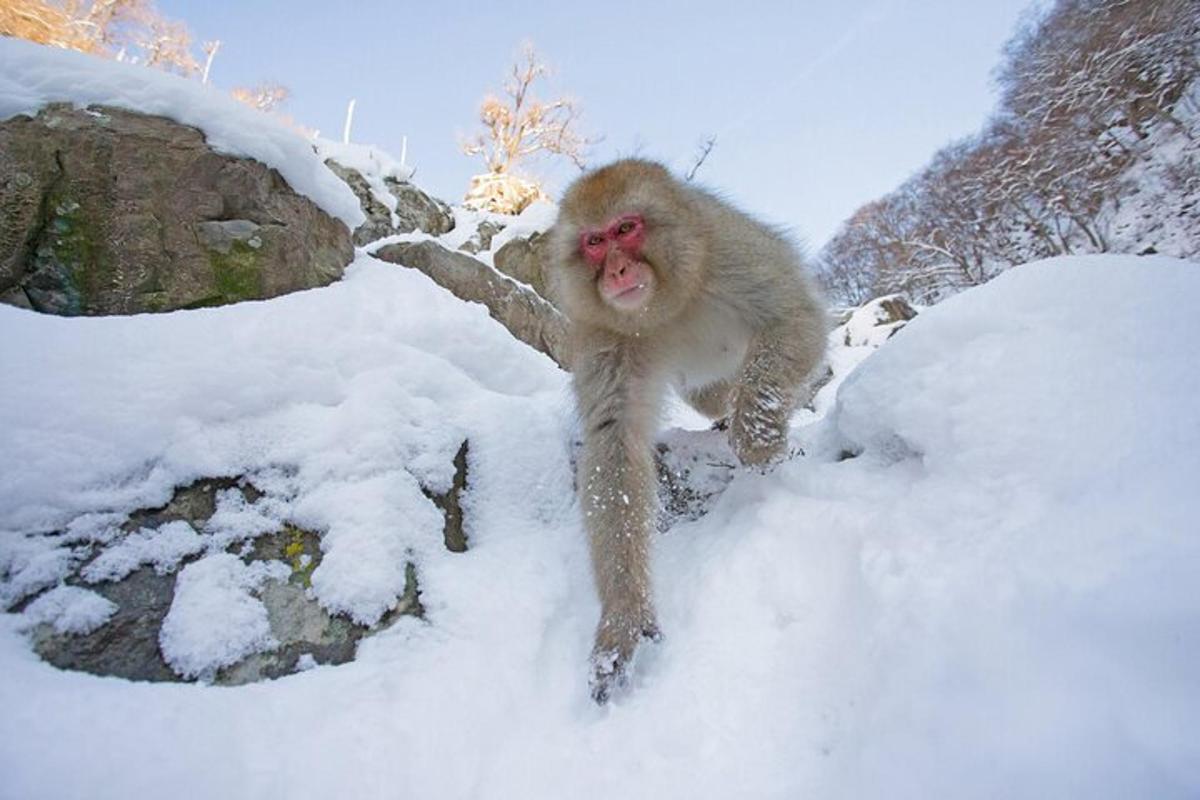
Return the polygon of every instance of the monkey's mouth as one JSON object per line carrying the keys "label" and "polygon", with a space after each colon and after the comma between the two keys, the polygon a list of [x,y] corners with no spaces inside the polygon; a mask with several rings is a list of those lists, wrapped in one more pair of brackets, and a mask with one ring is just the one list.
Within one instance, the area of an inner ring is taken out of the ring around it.
{"label": "monkey's mouth", "polygon": [[643,305],[649,294],[650,288],[648,283],[642,282],[629,287],[613,295],[608,298],[609,303],[619,310],[634,310]]}

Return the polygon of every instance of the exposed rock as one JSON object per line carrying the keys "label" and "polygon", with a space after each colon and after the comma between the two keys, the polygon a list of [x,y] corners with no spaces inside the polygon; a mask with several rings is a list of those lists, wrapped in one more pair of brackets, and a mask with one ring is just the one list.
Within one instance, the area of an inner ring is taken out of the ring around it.
{"label": "exposed rock", "polygon": [[546,238],[544,234],[536,233],[528,238],[515,238],[507,242],[494,254],[493,263],[498,270],[531,287],[544,298],[551,299],[548,295],[545,278],[545,248]]}
{"label": "exposed rock", "polygon": [[342,165],[331,159],[327,159],[324,164],[348,185],[357,197],[366,219],[353,233],[354,245],[361,246],[393,234],[397,232],[393,225],[391,210],[375,196],[366,180],[359,171]]}
{"label": "exposed rock", "polygon": [[689,431],[674,429],[662,434],[655,446],[655,462],[658,479],[658,491],[662,512],[658,527],[666,529],[678,522],[695,520],[705,515],[712,505],[733,479],[739,464],[728,442],[728,435],[724,429],[716,428],[706,431]]}
{"label": "exposed rock", "polygon": [[[267,580],[257,594],[267,611],[271,634],[279,645],[269,652],[256,653],[217,673],[215,683],[234,685],[285,675],[311,664],[337,664],[352,660],[359,640],[389,626],[401,615],[424,616],[415,564],[405,564],[405,589],[391,610],[371,628],[327,612],[309,591],[312,574],[322,559],[319,535],[287,524],[280,530],[255,537],[251,544],[235,543],[228,549],[247,561],[281,562],[291,568],[286,580]],[[183,681],[162,658],[159,634],[174,598],[178,569],[204,554],[196,552],[164,575],[151,566],[143,566],[117,580],[86,583],[75,573],[67,584],[85,586],[118,606],[109,621],[86,634],[59,633],[51,624],[37,624],[30,633],[34,649],[43,658],[58,667],[137,680]],[[181,519],[200,531],[216,511],[216,492],[236,488],[252,503],[263,495],[243,478],[207,478],[177,489],[170,501],[160,507],[135,511],[120,527],[125,531],[152,529]],[[447,510],[447,546],[453,534],[465,549],[459,498],[466,481],[466,442],[455,459],[456,473],[453,488],[444,496]]]}
{"label": "exposed rock", "polygon": [[424,611],[419,602],[419,592],[414,564],[407,564],[405,591],[395,606],[375,626],[368,628],[343,617],[329,614],[307,591],[311,584],[311,573],[321,561],[319,537],[311,532],[287,525],[282,531],[256,539],[250,559],[285,561],[293,571],[286,582],[267,581],[258,596],[267,610],[271,633],[279,644],[276,649],[251,655],[217,674],[216,684],[238,685],[290,674],[304,667],[300,659],[307,657],[314,664],[340,664],[353,660],[359,640],[386,627],[401,615],[422,616]]}
{"label": "exposed rock", "polygon": [[347,227],[292,190],[278,172],[258,162],[213,152],[199,130],[164,118],[103,106],[80,109],[53,103],[33,117],[19,116],[0,122],[0,175],[5,176],[0,211],[0,302],[25,302],[38,311],[71,316],[165,311],[265,298],[327,284],[339,278],[354,254]]}
{"label": "exposed rock", "polygon": [[434,241],[387,245],[374,252],[375,257],[401,266],[418,269],[462,300],[484,304],[493,318],[502,324],[519,340],[547,355],[564,368],[567,363],[567,321],[549,302],[472,257],[448,250]]}
{"label": "exposed rock", "polygon": [[902,295],[895,294],[879,297],[865,303],[851,314],[844,324],[844,334],[843,341],[846,346],[877,346],[897,332],[910,320],[916,316],[917,312]]}
{"label": "exposed rock", "polygon": [[455,474],[450,489],[443,493],[436,493],[422,486],[423,493],[442,511],[444,518],[443,536],[446,549],[452,552],[464,552],[469,548],[464,525],[461,497],[467,487],[469,442],[465,439],[454,457]]}
{"label": "exposed rock", "polygon": [[149,567],[142,567],[120,581],[87,586],[119,606],[118,610],[107,623],[86,635],[59,634],[49,625],[38,625],[32,636],[35,651],[44,659],[59,668],[147,681],[180,681],[163,659],[158,646],[159,631],[171,604],[177,574],[160,575]]}
{"label": "exposed rock", "polygon": [[538,184],[510,174],[485,173],[480,175],[473,176],[463,204],[467,208],[502,214],[517,215],[536,200],[548,199]]}
{"label": "exposed rock", "polygon": [[418,230],[433,236],[440,236],[453,230],[455,225],[453,213],[447,204],[429,195],[410,183],[400,181],[390,177],[384,177],[384,183],[397,201],[396,214],[397,222],[396,233],[408,233]]}
{"label": "exposed rock", "polygon": [[504,229],[505,224],[492,220],[483,220],[478,225],[475,233],[457,249],[472,255],[491,249],[491,243],[494,236]]}
{"label": "exposed rock", "polygon": [[420,231],[437,237],[454,229],[454,215],[448,205],[407,182],[391,177],[384,177],[382,191],[387,191],[394,198],[395,208],[394,212],[376,195],[367,179],[356,169],[345,166],[332,159],[326,159],[325,164],[347,184],[358,198],[367,220],[353,232],[354,245],[362,246],[390,235]]}

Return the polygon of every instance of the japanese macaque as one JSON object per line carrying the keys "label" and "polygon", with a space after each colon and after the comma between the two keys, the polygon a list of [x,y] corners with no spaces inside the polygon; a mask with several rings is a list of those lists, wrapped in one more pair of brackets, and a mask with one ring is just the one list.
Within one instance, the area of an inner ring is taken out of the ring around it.
{"label": "japanese macaque", "polygon": [[565,193],[549,240],[550,288],[571,322],[571,364],[584,441],[578,465],[577,486],[588,534],[601,611],[592,658],[591,694],[600,703],[625,682],[627,666],[641,640],[660,636],[651,595],[649,540],[656,523],[657,497],[652,445],[665,392],[672,386],[696,409],[714,420],[727,419],[732,449],[745,465],[768,465],[785,454],[790,416],[806,387],[806,378],[822,358],[827,330],[824,308],[802,269],[800,255],[782,236],[713,195],[677,179],[658,163],[625,159],[580,177]]}

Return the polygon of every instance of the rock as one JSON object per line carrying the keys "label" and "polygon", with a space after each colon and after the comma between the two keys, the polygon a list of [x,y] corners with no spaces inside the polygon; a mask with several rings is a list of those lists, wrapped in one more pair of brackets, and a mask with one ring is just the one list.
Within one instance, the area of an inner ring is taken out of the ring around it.
{"label": "rock", "polygon": [[462,300],[481,303],[487,308],[491,316],[503,325],[519,340],[547,355],[566,369],[567,359],[567,321],[548,301],[471,256],[451,251],[432,241],[386,245],[373,253],[376,258],[410,268],[418,269]]}
{"label": "rock", "polygon": [[419,230],[432,236],[440,236],[453,230],[455,225],[453,213],[447,204],[429,195],[410,183],[400,181],[391,177],[384,177],[384,183],[397,201],[396,213],[397,221],[396,232],[407,233]]}
{"label": "rock", "polygon": [[869,346],[876,347],[896,333],[918,313],[901,294],[883,296],[869,301],[853,311],[843,325],[844,331],[843,342],[845,346]]}
{"label": "rock", "polygon": [[474,255],[480,252],[490,250],[493,237],[505,228],[505,224],[491,220],[483,220],[478,226],[474,234],[457,249],[461,251]]}
{"label": "rock", "polygon": [[454,229],[455,222],[453,214],[448,205],[407,182],[389,176],[383,178],[381,190],[390,193],[395,203],[394,212],[376,195],[367,179],[356,169],[345,166],[332,159],[326,159],[325,164],[348,185],[358,198],[362,209],[368,219],[353,232],[354,245],[361,246],[391,235],[420,231],[437,237]]}
{"label": "rock", "polygon": [[278,172],[252,160],[213,152],[199,130],[164,118],[99,105],[79,110],[63,103],[44,107],[35,117],[18,116],[0,122],[0,175],[5,175],[0,226],[0,301],[24,303],[41,312],[72,316],[167,311],[267,298],[336,281],[354,254],[349,230],[289,187]]}
{"label": "rock", "polygon": [[461,497],[467,487],[469,442],[465,439],[454,457],[455,472],[450,489],[443,493],[436,493],[424,487],[422,491],[442,512],[445,520],[443,529],[444,543],[447,549],[452,552],[464,552],[469,548],[464,525]]}
{"label": "rock", "polygon": [[51,625],[39,625],[32,633],[34,649],[43,659],[60,668],[145,681],[176,681],[181,680],[162,659],[158,643],[159,630],[170,607],[177,574],[158,575],[152,567],[142,567],[120,581],[87,586],[118,606],[118,610],[106,624],[86,635],[58,634]]}
{"label": "rock", "polygon": [[280,560],[292,566],[292,573],[287,582],[268,581],[258,595],[267,610],[271,633],[279,644],[276,649],[251,655],[218,673],[215,684],[238,685],[290,674],[303,668],[302,659],[315,664],[340,664],[353,660],[360,639],[389,626],[400,615],[423,616],[414,564],[406,564],[406,589],[395,607],[372,628],[359,625],[343,617],[331,615],[308,593],[312,572],[321,561],[319,537],[311,532],[290,526],[281,531],[256,539],[251,556],[251,560]]}
{"label": "rock", "polygon": [[527,239],[515,238],[505,243],[493,256],[493,263],[499,271],[531,287],[544,298],[552,300],[548,295],[545,278],[545,234],[536,233]]}
{"label": "rock", "polygon": [[485,173],[480,175],[473,176],[463,204],[467,208],[515,216],[535,201],[547,198],[539,185],[510,174]]}
{"label": "rock", "polygon": [[[359,641],[389,626],[400,616],[424,616],[415,564],[405,564],[405,590],[391,610],[371,628],[327,612],[309,592],[312,574],[323,558],[319,535],[287,524],[280,530],[255,537],[250,544],[236,542],[228,548],[248,563],[256,561],[283,562],[290,570],[286,580],[267,580],[257,594],[266,608],[271,632],[279,646],[268,652],[253,654],[217,673],[215,683],[233,685],[286,675],[312,664],[337,664],[352,660]],[[159,634],[174,598],[177,572],[186,564],[205,555],[202,551],[186,558],[165,575],[146,565],[117,580],[85,583],[78,572],[90,559],[84,559],[66,583],[91,589],[118,606],[109,621],[87,634],[58,633],[50,623],[37,624],[30,633],[33,647],[43,659],[61,668],[146,681],[182,681],[161,656]],[[177,490],[165,505],[136,511],[119,527],[126,532],[151,529],[182,520],[201,532],[216,510],[216,495],[220,490],[238,489],[251,504],[264,495],[243,478],[205,478]],[[466,486],[466,442],[455,458],[456,474],[452,488],[438,504],[447,511],[447,547],[454,541],[466,547],[459,496]],[[106,545],[93,546],[93,559]]]}
{"label": "rock", "polygon": [[367,181],[358,170],[343,166],[330,158],[324,162],[333,172],[347,184],[358,198],[366,219],[353,233],[354,245],[361,246],[393,234],[397,232],[393,225],[391,210],[373,194]]}

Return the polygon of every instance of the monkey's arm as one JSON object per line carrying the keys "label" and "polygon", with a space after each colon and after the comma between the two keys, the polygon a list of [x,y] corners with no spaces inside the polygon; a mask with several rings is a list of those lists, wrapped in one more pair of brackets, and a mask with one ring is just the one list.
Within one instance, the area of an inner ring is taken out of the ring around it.
{"label": "monkey's arm", "polygon": [[601,617],[596,633],[593,660],[592,692],[598,702],[606,699],[613,685],[623,680],[624,668],[642,638],[658,635],[651,595],[648,548],[656,512],[656,480],[650,443],[661,389],[650,380],[630,347],[613,345],[592,348],[575,359],[574,382],[583,424],[584,442],[578,466],[578,490],[589,538],[595,580],[601,604]]}
{"label": "monkey's arm", "polygon": [[720,420],[728,415],[732,405],[733,387],[729,381],[720,380],[705,386],[686,392],[685,398],[689,405],[697,411],[713,420]]}
{"label": "monkey's arm", "polygon": [[730,433],[733,449],[743,464],[762,465],[778,459],[785,448],[790,417],[799,401],[806,379],[823,357],[825,342],[824,316],[814,301],[804,298],[806,302],[801,310],[757,332],[752,338],[736,387]]}

